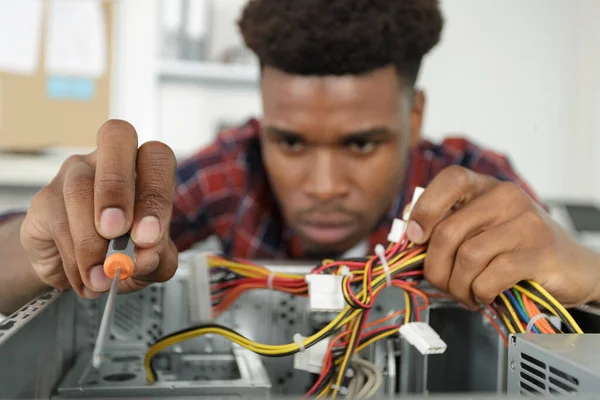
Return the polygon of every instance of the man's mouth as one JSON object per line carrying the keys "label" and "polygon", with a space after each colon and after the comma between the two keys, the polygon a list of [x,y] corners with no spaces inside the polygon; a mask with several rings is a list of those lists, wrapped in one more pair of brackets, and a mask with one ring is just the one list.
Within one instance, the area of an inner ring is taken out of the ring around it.
{"label": "man's mouth", "polygon": [[312,242],[326,245],[329,244],[334,244],[342,241],[352,234],[356,228],[356,222],[347,220],[343,221],[332,221],[334,220],[325,222],[321,221],[316,222],[310,221],[303,221],[299,227],[304,236],[308,238]]}

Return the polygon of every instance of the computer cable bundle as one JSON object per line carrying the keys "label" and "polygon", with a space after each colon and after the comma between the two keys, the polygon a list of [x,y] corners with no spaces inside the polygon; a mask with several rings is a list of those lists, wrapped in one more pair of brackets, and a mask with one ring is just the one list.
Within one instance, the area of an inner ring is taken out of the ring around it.
{"label": "computer cable bundle", "polygon": [[[262,356],[271,357],[289,356],[308,349],[326,338],[330,340],[319,378],[307,395],[321,397],[329,395],[334,397],[341,392],[359,397],[369,394],[374,381],[362,378],[372,375],[356,355],[371,344],[381,339],[398,335],[401,326],[421,320],[420,312],[428,306],[431,295],[420,289],[419,284],[423,279],[423,266],[427,247],[414,245],[403,235],[400,241],[390,243],[386,249],[379,247],[377,254],[360,259],[338,260],[325,260],[309,274],[327,274],[341,276],[341,288],[346,305],[335,318],[317,333],[289,344],[275,345],[257,343],[222,325],[212,324],[187,328],[159,339],[148,349],[144,362],[149,383],[155,382],[158,376],[151,363],[155,355],[173,345],[198,336],[209,334],[218,334],[237,344]],[[500,294],[492,304],[479,310],[497,330],[507,345],[507,340],[500,324],[510,333],[530,332],[550,334],[563,332],[545,317],[551,315],[561,321],[567,332],[583,333],[566,309],[535,281],[525,281]],[[304,275],[274,272],[264,267],[243,260],[214,255],[209,257],[209,269],[224,272],[223,279],[211,285],[214,317],[218,316],[229,309],[242,294],[250,290],[269,289],[306,297],[310,290]],[[396,289],[405,300],[405,309],[373,322],[366,322],[379,294],[388,288],[392,290]],[[362,369],[355,384],[347,372]],[[369,383],[363,392],[364,385],[358,385],[362,380]]]}

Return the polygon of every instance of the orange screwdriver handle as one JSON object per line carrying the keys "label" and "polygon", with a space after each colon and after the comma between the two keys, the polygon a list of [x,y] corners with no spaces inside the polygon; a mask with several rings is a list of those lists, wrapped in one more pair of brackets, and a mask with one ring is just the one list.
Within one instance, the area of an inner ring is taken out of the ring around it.
{"label": "orange screwdriver handle", "polygon": [[103,267],[106,276],[113,280],[118,268],[120,272],[120,280],[126,279],[133,274],[135,265],[134,250],[135,246],[128,233],[120,237],[113,239],[109,242],[109,246]]}

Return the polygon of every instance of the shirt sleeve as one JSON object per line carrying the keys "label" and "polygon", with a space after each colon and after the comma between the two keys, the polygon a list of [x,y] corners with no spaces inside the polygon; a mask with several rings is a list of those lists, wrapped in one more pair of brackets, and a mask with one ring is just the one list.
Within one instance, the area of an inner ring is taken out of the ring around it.
{"label": "shirt sleeve", "polygon": [[231,166],[236,163],[230,159],[227,149],[217,139],[217,141],[181,163],[178,167],[176,174],[176,190],[172,217],[170,227],[171,238],[179,251],[187,250],[193,245],[214,235],[223,241],[230,235],[237,202],[236,189],[239,185],[236,170]]}
{"label": "shirt sleeve", "polygon": [[1,214],[0,215],[0,224],[4,223],[5,222],[14,217],[23,215],[27,214],[25,210],[10,210],[12,211],[7,211]]}

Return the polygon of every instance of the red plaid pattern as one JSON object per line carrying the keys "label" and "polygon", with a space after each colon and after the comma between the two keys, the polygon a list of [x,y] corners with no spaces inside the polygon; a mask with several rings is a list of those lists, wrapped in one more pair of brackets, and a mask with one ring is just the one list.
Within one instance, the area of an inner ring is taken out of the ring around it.
{"label": "red plaid pattern", "polygon": [[[212,235],[219,237],[226,255],[244,258],[304,258],[303,253],[297,238],[286,224],[279,211],[273,195],[270,190],[260,157],[258,138],[260,123],[253,119],[242,126],[221,132],[213,144],[197,153],[180,164],[177,173],[177,190],[171,229],[171,236],[180,251]],[[415,187],[426,186],[442,170],[451,165],[460,165],[476,172],[493,176],[501,180],[515,182],[533,196],[532,191],[518,176],[506,158],[498,154],[481,148],[463,138],[450,138],[437,145],[425,140],[411,153],[405,182],[393,205],[369,238],[369,250],[373,251],[375,244],[385,242],[393,218],[400,215],[405,206],[410,200]]]}

